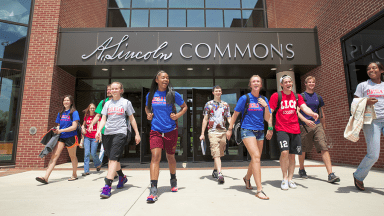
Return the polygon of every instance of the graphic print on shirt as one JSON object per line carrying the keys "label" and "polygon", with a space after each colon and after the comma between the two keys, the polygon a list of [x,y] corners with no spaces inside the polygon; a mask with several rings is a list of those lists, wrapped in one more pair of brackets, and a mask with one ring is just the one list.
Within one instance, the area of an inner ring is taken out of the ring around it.
{"label": "graphic print on shirt", "polygon": [[203,115],[207,115],[209,116],[208,123],[208,130],[212,132],[216,130],[225,130],[225,122],[226,118],[230,117],[230,110],[229,105],[225,102],[223,101],[219,103],[213,100],[207,102],[204,108]]}
{"label": "graphic print on shirt", "polygon": [[380,97],[384,98],[384,90],[376,89],[367,89],[367,96],[370,97]]}
{"label": "graphic print on shirt", "polygon": [[258,103],[249,103],[248,112],[253,111],[263,111],[263,107]]}
{"label": "graphic print on shirt", "polygon": [[71,121],[69,113],[68,115],[62,114],[60,121]]}
{"label": "graphic print on shirt", "polygon": [[108,116],[115,115],[124,115],[124,108],[122,107],[110,107],[112,108],[108,108]]}
{"label": "graphic print on shirt", "polygon": [[166,103],[166,97],[162,96],[156,96],[158,97],[153,97],[152,102],[152,104],[161,105],[167,104]]}
{"label": "graphic print on shirt", "polygon": [[[296,100],[283,100],[282,102],[281,100],[280,109],[282,110],[282,114],[285,115],[291,115],[296,113]],[[289,109],[291,110],[286,110]]]}
{"label": "graphic print on shirt", "polygon": [[226,122],[225,121],[223,117],[224,115],[224,111],[223,107],[219,107],[215,112],[213,108],[212,111],[211,111],[214,117],[213,118],[213,124],[212,129],[215,130],[217,126],[218,124],[220,128],[223,128],[223,125],[221,125],[222,122]]}

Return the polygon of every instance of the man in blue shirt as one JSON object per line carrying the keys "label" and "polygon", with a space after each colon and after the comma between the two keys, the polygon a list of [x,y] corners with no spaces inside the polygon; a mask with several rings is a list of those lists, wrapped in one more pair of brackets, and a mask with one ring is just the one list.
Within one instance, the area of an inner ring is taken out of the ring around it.
{"label": "man in blue shirt", "polygon": [[308,177],[304,168],[305,153],[311,151],[313,147],[313,144],[315,144],[316,151],[321,154],[328,173],[328,182],[332,183],[340,181],[340,178],[336,176],[332,171],[332,166],[330,156],[327,145],[327,142],[324,130],[326,128],[325,124],[324,107],[323,109],[324,103],[322,97],[317,95],[314,91],[315,83],[315,77],[309,75],[305,80],[306,91],[302,95],[308,107],[314,112],[319,114],[320,117],[316,122],[312,117],[307,115],[302,111],[299,112],[298,115],[300,119],[300,125],[302,148],[302,155],[299,155],[299,162],[300,166],[299,173],[300,177],[304,178],[308,178]]}

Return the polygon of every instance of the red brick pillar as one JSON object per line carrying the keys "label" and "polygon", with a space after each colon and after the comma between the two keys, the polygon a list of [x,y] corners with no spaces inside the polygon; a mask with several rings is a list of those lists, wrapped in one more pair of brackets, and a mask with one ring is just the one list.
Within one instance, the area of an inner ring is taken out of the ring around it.
{"label": "red brick pillar", "polygon": [[[41,168],[47,165],[50,157],[42,159],[38,157],[39,153],[43,150],[44,146],[38,142],[47,129],[53,126],[57,114],[62,106],[60,97],[66,94],[70,94],[74,95],[75,82],[75,78],[64,71],[55,67],[58,35],[60,6],[60,0],[35,0],[34,10],[31,31],[23,95],[16,158],[16,167],[21,168]],[[64,150],[59,162],[64,162],[68,161],[68,152]],[[36,127],[38,132],[34,135],[30,135],[28,130],[32,127]],[[65,78],[65,83],[61,82],[61,78]],[[67,86],[62,89],[62,85]]]}

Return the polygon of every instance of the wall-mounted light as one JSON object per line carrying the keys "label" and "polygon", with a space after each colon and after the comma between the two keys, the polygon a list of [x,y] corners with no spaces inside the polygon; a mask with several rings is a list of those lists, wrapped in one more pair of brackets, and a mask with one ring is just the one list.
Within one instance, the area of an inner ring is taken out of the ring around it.
{"label": "wall-mounted light", "polygon": [[187,68],[187,70],[192,71],[194,69],[192,68]]}
{"label": "wall-mounted light", "polygon": [[210,68],[207,68],[207,70],[210,70]]}
{"label": "wall-mounted light", "polygon": [[122,72],[123,71],[126,69],[122,68]]}
{"label": "wall-mounted light", "polygon": [[294,69],[292,68],[288,69],[291,71]]}
{"label": "wall-mounted light", "polygon": [[277,68],[271,68],[271,70],[277,70]]}
{"label": "wall-mounted light", "polygon": [[102,68],[103,71],[108,71],[108,69],[106,68]]}

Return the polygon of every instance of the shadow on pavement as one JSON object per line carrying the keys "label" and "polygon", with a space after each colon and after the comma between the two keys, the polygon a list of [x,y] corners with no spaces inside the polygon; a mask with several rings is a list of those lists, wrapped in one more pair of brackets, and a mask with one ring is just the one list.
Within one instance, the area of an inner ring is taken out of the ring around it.
{"label": "shadow on pavement", "polygon": [[339,193],[364,193],[368,194],[373,193],[379,194],[384,196],[384,188],[379,188],[365,187],[365,191],[360,191],[354,186],[349,186],[345,187],[339,187],[337,191],[334,192]]}
{"label": "shadow on pavement", "polygon": [[[256,185],[253,190],[246,189],[245,185],[239,186],[241,185],[234,185],[236,186],[231,186],[228,188],[223,188],[226,190],[236,190],[240,192],[247,193],[253,195],[255,195],[256,192],[255,192],[256,190]],[[255,191],[253,191],[254,189]]]}
{"label": "shadow on pavement", "polygon": [[[262,185],[271,185],[273,187],[281,189],[279,188],[281,188],[281,184],[282,180],[270,180],[272,181],[268,181],[262,182]],[[308,187],[304,185],[300,184],[295,181],[294,181],[297,186],[297,187],[301,187],[305,189],[308,189]]]}
{"label": "shadow on pavement", "polygon": [[[169,186],[161,186],[163,187],[158,187],[158,196],[159,196],[164,193],[176,193],[171,191],[171,187]],[[178,191],[181,190],[185,189],[185,187],[178,187]],[[151,187],[148,187],[148,191],[150,188]]]}

